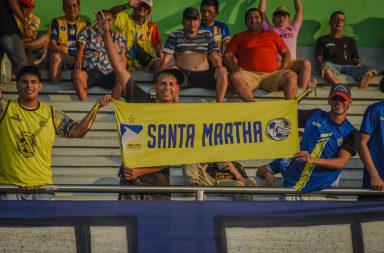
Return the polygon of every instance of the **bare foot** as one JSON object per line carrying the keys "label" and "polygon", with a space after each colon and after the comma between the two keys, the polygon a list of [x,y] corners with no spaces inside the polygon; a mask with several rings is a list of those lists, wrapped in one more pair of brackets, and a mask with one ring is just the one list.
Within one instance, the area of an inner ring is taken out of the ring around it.
{"label": "bare foot", "polygon": [[359,85],[360,90],[361,89],[363,89],[367,88],[370,83],[370,82],[373,78],[375,74],[375,71],[374,70],[370,70],[362,76],[361,80],[358,85]]}

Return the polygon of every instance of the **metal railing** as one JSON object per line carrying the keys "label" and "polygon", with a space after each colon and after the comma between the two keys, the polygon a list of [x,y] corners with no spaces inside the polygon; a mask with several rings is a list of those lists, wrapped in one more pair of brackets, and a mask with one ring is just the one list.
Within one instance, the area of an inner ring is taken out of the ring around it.
{"label": "metal railing", "polygon": [[[203,201],[206,194],[244,194],[267,195],[307,195],[294,189],[282,187],[213,187],[191,186],[135,186],[113,185],[97,185],[81,184],[71,185],[61,184],[59,185],[50,185],[42,186],[36,189],[21,188],[13,185],[0,185],[0,194],[3,193],[117,193],[138,194],[185,193],[191,193],[196,195],[196,200]],[[356,188],[333,188],[315,192],[311,192],[310,195],[316,194],[325,195],[339,195],[348,196],[367,195],[380,196],[384,197],[384,191],[376,191],[368,189]]]}

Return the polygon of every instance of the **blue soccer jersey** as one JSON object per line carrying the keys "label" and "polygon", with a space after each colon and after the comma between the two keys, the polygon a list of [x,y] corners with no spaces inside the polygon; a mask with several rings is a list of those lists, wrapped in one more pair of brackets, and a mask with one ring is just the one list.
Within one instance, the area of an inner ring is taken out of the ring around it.
{"label": "blue soccer jersey", "polygon": [[[313,113],[306,121],[304,134],[300,146],[300,151],[308,151],[314,157],[328,159],[338,157],[340,150],[344,149],[351,153],[352,156],[356,154],[356,143],[355,136],[356,130],[353,126],[347,119],[341,124],[337,124],[330,119],[329,113],[318,109],[313,111]],[[282,174],[284,178],[283,186],[295,188],[297,191],[308,192],[319,191],[331,187],[336,187],[341,173],[341,169],[329,169],[321,167],[317,165],[305,163],[292,159],[287,169]]]}
{"label": "blue soccer jersey", "polygon": [[223,52],[224,42],[226,40],[231,39],[230,34],[228,26],[224,23],[218,21],[214,21],[214,24],[211,26],[207,26],[201,25],[200,28],[202,30],[206,30],[211,32],[214,38],[214,39],[218,46],[220,50],[220,52]]}
{"label": "blue soccer jersey", "polygon": [[[360,132],[365,133],[370,135],[370,139],[368,145],[373,162],[382,180],[384,180],[384,125],[384,102],[378,102],[369,106],[366,111],[364,115],[363,122],[361,126]],[[365,188],[371,188],[371,180],[370,175],[366,169],[364,169],[363,186]]]}

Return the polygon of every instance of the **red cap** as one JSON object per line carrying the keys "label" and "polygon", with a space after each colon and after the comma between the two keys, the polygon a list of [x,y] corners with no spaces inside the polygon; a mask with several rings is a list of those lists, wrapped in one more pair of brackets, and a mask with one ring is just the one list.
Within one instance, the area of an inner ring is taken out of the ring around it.
{"label": "red cap", "polygon": [[34,8],[35,6],[35,0],[19,0],[20,5],[21,4],[24,4],[30,8]]}

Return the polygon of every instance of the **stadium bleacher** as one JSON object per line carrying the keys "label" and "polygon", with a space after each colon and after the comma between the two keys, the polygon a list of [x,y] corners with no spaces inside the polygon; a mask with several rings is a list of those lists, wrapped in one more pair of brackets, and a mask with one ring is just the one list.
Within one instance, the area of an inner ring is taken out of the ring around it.
{"label": "stadium bleacher", "polygon": [[[57,138],[53,150],[53,163],[54,183],[59,184],[118,184],[119,180],[117,174],[121,161],[114,112],[111,104],[100,111],[91,130],[84,139],[67,139]],[[93,105],[96,99],[107,93],[104,89],[95,87],[89,90],[89,102],[79,102],[72,84],[69,70],[63,73],[63,81],[58,85],[49,84],[47,70],[42,68],[43,80],[43,88],[40,99],[69,114],[72,118],[79,120],[86,114]],[[377,76],[368,88],[363,90],[353,87],[353,103],[349,111],[348,117],[355,126],[359,129],[365,109],[371,104],[384,98],[384,94],[377,89],[381,76]],[[301,102],[299,108],[306,109],[321,108],[325,110],[330,110],[326,100],[330,86],[322,79],[315,63],[312,61],[313,76],[320,82],[317,89],[317,98],[313,93]],[[361,187],[362,163],[357,155],[349,161],[342,175],[339,187]],[[215,102],[215,91],[201,89],[186,89],[181,91],[180,102]],[[99,199],[112,200],[117,199],[117,194],[85,194],[59,193],[56,199]],[[384,65],[382,59],[374,56],[384,51],[380,48],[375,51],[370,48],[362,48],[361,52],[364,62],[377,68]],[[132,74],[137,83],[146,90],[151,90],[152,74],[144,72],[137,72]],[[268,93],[261,90],[257,90],[253,93],[257,101],[271,101],[284,98],[280,91]],[[241,161],[248,175],[254,177],[258,167],[268,162],[268,160],[253,160],[251,161]],[[171,170],[171,185],[184,185],[180,166],[173,166]],[[15,83],[2,83],[3,91],[8,99],[17,97]],[[313,48],[305,47],[298,50],[299,57],[312,59]],[[241,102],[236,96],[230,93],[227,97],[227,102]],[[276,196],[259,196],[255,199],[275,199]],[[174,194],[172,199],[187,199],[178,194]],[[342,81],[348,83],[352,82],[349,78],[344,76]],[[258,185],[263,185],[263,179],[257,178]]]}

